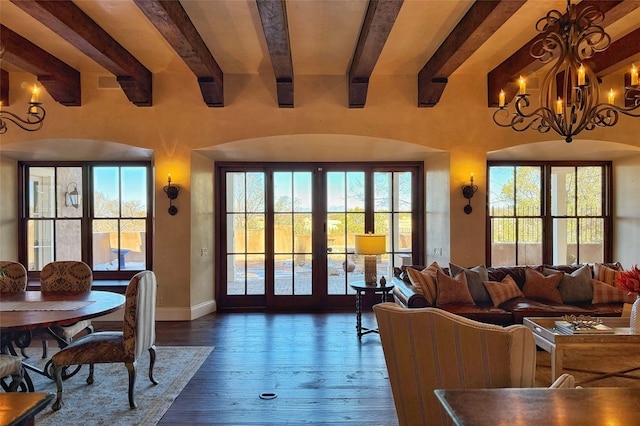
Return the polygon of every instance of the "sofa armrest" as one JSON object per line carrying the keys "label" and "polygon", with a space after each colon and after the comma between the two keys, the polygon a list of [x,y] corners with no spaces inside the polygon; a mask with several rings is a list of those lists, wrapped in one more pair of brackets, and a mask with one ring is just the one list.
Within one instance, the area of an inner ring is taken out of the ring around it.
{"label": "sofa armrest", "polygon": [[394,286],[392,293],[395,301],[398,305],[407,308],[421,308],[430,306],[423,294],[418,292],[410,285],[403,280],[397,277],[393,277],[392,282]]}

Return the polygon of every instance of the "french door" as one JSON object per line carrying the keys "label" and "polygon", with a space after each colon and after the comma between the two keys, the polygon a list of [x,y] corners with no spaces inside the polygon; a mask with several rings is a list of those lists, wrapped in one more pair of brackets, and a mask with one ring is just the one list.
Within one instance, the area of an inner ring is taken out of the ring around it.
{"label": "french door", "polygon": [[423,258],[423,192],[421,163],[357,164],[332,163],[328,164],[254,163],[221,163],[216,166],[216,232],[218,236],[216,249],[217,271],[216,278],[217,300],[220,308],[258,307],[280,309],[325,309],[352,306],[354,292],[348,283],[363,280],[364,257],[355,252],[355,235],[371,232],[386,235],[386,252],[378,257],[378,275],[390,279],[394,267]]}

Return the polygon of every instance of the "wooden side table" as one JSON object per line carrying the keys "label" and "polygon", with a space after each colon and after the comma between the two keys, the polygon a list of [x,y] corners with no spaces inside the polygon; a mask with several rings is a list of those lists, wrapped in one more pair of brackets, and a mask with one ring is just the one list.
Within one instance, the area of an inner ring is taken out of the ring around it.
{"label": "wooden side table", "polygon": [[382,303],[387,302],[387,295],[393,290],[393,286],[387,283],[382,287],[379,282],[372,285],[368,284],[363,281],[356,281],[348,284],[356,291],[356,325],[357,335],[359,339],[365,334],[372,333],[378,333],[378,328],[366,328],[362,326],[362,295],[368,293],[377,294],[381,294]]}

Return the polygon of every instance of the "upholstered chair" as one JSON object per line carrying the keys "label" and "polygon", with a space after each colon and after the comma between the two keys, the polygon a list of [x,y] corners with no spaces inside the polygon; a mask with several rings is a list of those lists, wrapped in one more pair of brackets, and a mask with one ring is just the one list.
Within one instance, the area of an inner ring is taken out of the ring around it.
{"label": "upholstered chair", "polygon": [[150,381],[154,384],[158,383],[153,376],[153,369],[155,361],[155,321],[156,281],[155,274],[150,271],[141,271],[133,277],[127,287],[123,327],[122,331],[104,332],[95,332],[82,337],[72,342],[52,357],[54,372],[57,388],[57,398],[52,407],[55,411],[61,408],[63,391],[62,370],[64,366],[90,364],[90,372],[86,382],[91,385],[94,380],[94,363],[124,363],[128,371],[129,377],[128,395],[130,408],[136,408],[134,393],[136,374],[136,361],[147,349],[150,355],[149,376]]}
{"label": "upholstered chair", "polygon": [[406,309],[394,303],[382,303],[374,307],[397,414],[400,425],[431,425],[450,424],[449,418],[434,394],[435,389],[534,387],[536,360],[536,346],[532,332],[522,324],[505,327],[481,323],[435,308],[424,308]]}
{"label": "upholstered chair", "polygon": [[[5,354],[0,354],[0,379],[2,379],[2,387],[11,392],[17,391],[19,386],[23,379],[24,370],[23,369],[21,357]],[[4,378],[10,376],[12,379],[9,385],[5,384]]]}
{"label": "upholstered chair", "polygon": [[4,275],[0,276],[0,293],[14,293],[26,291],[27,283],[27,273],[25,267],[20,263],[12,261],[0,261],[0,266],[4,271]]}
{"label": "upholstered chair", "polygon": [[[45,265],[42,269],[40,274],[41,292],[87,292],[91,291],[93,279],[92,270],[86,263],[79,261],[55,261]],[[88,333],[92,333],[94,330],[90,320],[82,320],[73,324],[62,326],[55,326],[48,329],[61,346],[59,347],[64,347],[71,342],[73,338],[84,330]],[[47,358],[47,341],[43,339],[43,358]]]}

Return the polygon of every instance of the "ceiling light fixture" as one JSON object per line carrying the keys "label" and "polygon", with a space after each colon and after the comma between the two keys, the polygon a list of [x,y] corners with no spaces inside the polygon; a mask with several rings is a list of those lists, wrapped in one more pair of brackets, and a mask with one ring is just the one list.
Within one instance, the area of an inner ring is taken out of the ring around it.
{"label": "ceiling light fixture", "polygon": [[526,112],[530,106],[529,95],[526,91],[526,80],[521,76],[518,82],[520,90],[515,99],[515,113],[510,113],[505,102],[505,93],[501,91],[499,97],[499,107],[493,115],[494,122],[501,127],[509,127],[518,132],[533,129],[543,133],[553,130],[570,143],[574,136],[585,130],[592,130],[598,127],[610,127],[616,124],[620,114],[640,118],[640,112],[634,113],[640,106],[640,88],[638,84],[638,69],[632,65],[629,84],[624,90],[624,99],[632,104],[628,107],[619,107],[614,104],[615,94],[613,90],[608,91],[607,103],[599,103],[599,79],[586,61],[595,54],[607,50],[612,40],[601,25],[605,14],[594,6],[576,7],[568,0],[567,11],[564,15],[559,10],[551,10],[536,23],[536,28],[542,35],[532,46],[530,52],[532,56],[546,64],[556,60],[544,78],[540,91],[539,107],[530,112]]}
{"label": "ceiling light fixture", "polygon": [[[11,112],[2,110],[2,104],[0,101],[0,134],[4,134],[8,129],[7,122],[11,122],[26,131],[36,131],[42,129],[46,113],[45,109],[39,101],[39,94],[40,90],[37,85],[34,85],[32,92],[32,96],[28,106],[26,120]],[[0,63],[4,55],[5,49],[4,45],[0,42]]]}

